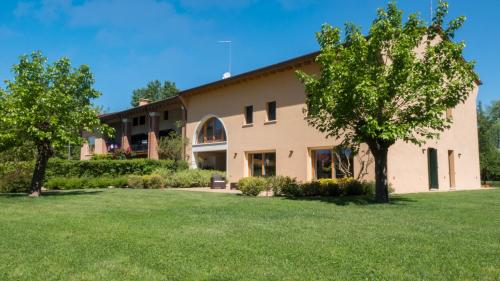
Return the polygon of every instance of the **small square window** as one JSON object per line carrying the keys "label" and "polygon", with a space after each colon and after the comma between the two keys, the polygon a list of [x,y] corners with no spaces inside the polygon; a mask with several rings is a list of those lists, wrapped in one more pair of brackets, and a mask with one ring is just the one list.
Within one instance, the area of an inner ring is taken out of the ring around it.
{"label": "small square window", "polygon": [[163,115],[164,119],[164,120],[168,120],[169,118],[169,111],[164,111],[164,117]]}
{"label": "small square window", "polygon": [[276,120],[276,102],[274,101],[272,102],[268,102],[267,105],[267,121],[272,121]]}
{"label": "small square window", "polygon": [[139,125],[144,125],[145,123],[145,116],[140,116],[139,119]]}
{"label": "small square window", "polygon": [[253,106],[246,106],[245,109],[245,124],[252,124],[253,122]]}
{"label": "small square window", "polygon": [[138,126],[139,120],[139,118],[138,117],[134,117],[133,120],[133,126]]}

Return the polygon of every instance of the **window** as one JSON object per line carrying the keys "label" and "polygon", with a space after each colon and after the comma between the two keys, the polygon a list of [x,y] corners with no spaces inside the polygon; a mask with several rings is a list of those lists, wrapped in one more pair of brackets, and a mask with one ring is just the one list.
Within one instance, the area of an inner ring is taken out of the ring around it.
{"label": "window", "polygon": [[145,123],[145,116],[142,116],[138,117],[134,117],[133,120],[133,126],[137,126],[144,125]]}
{"label": "window", "polygon": [[245,109],[245,124],[252,124],[253,122],[253,106],[246,106]]}
{"label": "window", "polygon": [[267,121],[272,121],[276,120],[276,102],[274,101],[272,102],[268,102],[267,105]]}
{"label": "window", "polygon": [[338,147],[333,150],[334,158],[335,177],[338,178],[353,177],[354,173],[353,164],[353,154],[352,149],[348,148],[347,148]]}
{"label": "window", "polygon": [[249,155],[249,164],[251,176],[255,176],[270,177],[276,175],[276,153],[254,153]]}
{"label": "window", "polygon": [[147,134],[138,134],[136,135],[132,135],[131,138],[131,147],[133,151],[147,151],[148,149],[148,138]]}
{"label": "window", "polygon": [[89,137],[88,138],[89,152],[92,153],[94,153],[95,149],[95,137],[91,136]]}
{"label": "window", "polygon": [[333,178],[333,159],[332,150],[326,149],[324,150],[314,150],[313,153],[313,166],[315,173],[315,179],[332,178]]}
{"label": "window", "polygon": [[209,143],[226,141],[225,131],[223,126],[221,122],[217,118],[211,117],[213,118],[208,119],[201,127],[198,133],[198,137],[197,139],[199,144],[204,143]]}
{"label": "window", "polygon": [[164,111],[164,115],[163,118],[164,120],[168,120],[169,118],[169,111]]}
{"label": "window", "polygon": [[324,149],[312,150],[311,155],[312,161],[313,175],[315,179],[332,178],[338,178],[351,177],[354,175],[353,156],[352,150],[348,148],[337,148],[333,149]]}

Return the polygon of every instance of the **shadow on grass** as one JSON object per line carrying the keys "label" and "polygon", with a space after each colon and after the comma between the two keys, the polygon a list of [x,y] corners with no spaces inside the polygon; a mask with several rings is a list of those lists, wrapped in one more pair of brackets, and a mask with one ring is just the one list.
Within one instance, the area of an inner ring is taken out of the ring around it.
{"label": "shadow on grass", "polygon": [[[372,196],[356,196],[334,197],[323,197],[319,196],[317,197],[298,197],[294,198],[290,197],[286,198],[289,200],[298,201],[321,201],[319,202],[329,203],[341,206],[352,205],[374,205],[378,204],[383,205],[377,202]],[[388,205],[405,205],[409,203],[416,202],[416,200],[400,196],[391,196]]]}
{"label": "shadow on grass", "polygon": [[[73,190],[71,191],[48,191],[42,192],[41,198],[42,197],[65,196],[86,195],[96,195],[104,191],[99,190],[94,190],[90,191],[80,190]],[[0,194],[0,198],[2,197],[6,198],[13,197],[28,197],[28,194],[24,193],[7,193],[5,194]]]}

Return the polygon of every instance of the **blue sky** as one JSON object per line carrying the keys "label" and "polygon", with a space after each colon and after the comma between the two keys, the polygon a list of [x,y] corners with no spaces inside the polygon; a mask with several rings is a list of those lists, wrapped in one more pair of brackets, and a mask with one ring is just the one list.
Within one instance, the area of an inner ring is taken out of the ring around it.
{"label": "blue sky", "polygon": [[[129,108],[131,91],[144,85],[154,79],[175,81],[182,90],[220,79],[228,64],[227,47],[216,41],[233,40],[233,62],[232,73],[237,74],[317,50],[314,32],[318,31],[322,23],[327,22],[335,26],[342,26],[344,22],[351,21],[361,25],[366,31],[375,15],[376,8],[386,5],[387,1],[381,0],[218,0],[214,1],[192,0],[56,0],[20,1],[2,0],[0,4],[0,77],[1,81],[11,78],[10,68],[17,60],[19,55],[40,49],[51,61],[63,56],[68,56],[74,64],[88,64],[94,73],[96,82],[95,87],[104,94],[95,102],[112,111]],[[477,60],[476,69],[484,83],[479,92],[479,100],[486,104],[500,97],[500,26],[497,14],[500,9],[500,0],[450,0],[450,17],[464,15],[468,18],[465,26],[457,35],[457,40],[464,40],[467,44],[465,58]],[[430,0],[399,0],[399,6],[406,12],[418,12],[428,20]]]}

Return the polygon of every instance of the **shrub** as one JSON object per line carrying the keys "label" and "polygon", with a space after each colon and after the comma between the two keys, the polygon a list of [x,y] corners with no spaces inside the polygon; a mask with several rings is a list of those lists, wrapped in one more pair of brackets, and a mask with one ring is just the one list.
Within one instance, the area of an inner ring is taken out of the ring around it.
{"label": "shrub", "polygon": [[266,191],[268,187],[268,182],[269,181],[264,178],[260,177],[247,177],[239,180],[238,185],[239,189],[242,193],[242,194],[250,196],[258,196],[262,191]]}
{"label": "shrub", "polygon": [[157,189],[163,188],[163,178],[159,175],[155,175],[154,173],[153,175],[149,175],[143,176],[144,188]]}
{"label": "shrub", "polygon": [[86,161],[72,160],[50,159],[48,165],[46,174],[47,178],[58,177],[85,177],[94,178],[106,176],[110,177],[117,176],[134,174],[137,175],[143,175],[150,174],[155,170],[160,168],[175,171],[180,167],[184,168],[187,164],[183,161],[176,162],[172,160],[133,159],[124,161],[125,160],[96,160]]}
{"label": "shrub", "polygon": [[127,184],[129,188],[141,189],[144,188],[144,180],[142,176],[136,175],[129,175],[127,179]]}
{"label": "shrub", "polygon": [[[364,194],[369,195],[375,195],[375,181],[364,181],[362,182],[364,193]],[[388,191],[389,193],[393,193],[394,191],[394,189],[391,184],[389,184]]]}
{"label": "shrub", "polygon": [[321,179],[319,180],[320,188],[320,195],[327,196],[338,196],[342,195],[343,191],[337,179]]}
{"label": "shrub", "polygon": [[286,176],[277,176],[275,177],[271,177],[267,179],[268,183],[267,189],[268,187],[268,189],[273,191],[273,195],[275,196],[279,196],[283,195],[283,190],[287,189],[289,185],[293,185],[297,186],[297,182],[295,178],[293,178]]}
{"label": "shrub", "polygon": [[183,150],[187,143],[188,143],[188,139],[179,134],[172,130],[167,136],[160,138],[158,145],[158,153],[160,159],[169,159],[178,161],[182,159],[183,155]]}
{"label": "shrub", "polygon": [[91,188],[103,188],[114,187],[121,188],[127,186],[127,179],[124,177],[117,177],[111,178],[107,177],[103,178],[70,178],[56,177],[47,180],[44,185],[45,188],[53,190],[69,190]]}
{"label": "shrub", "polygon": [[[211,182],[211,178],[213,174],[218,174],[225,177],[225,173],[220,171],[210,170],[192,169],[187,170],[183,170],[170,174],[163,172],[163,175],[167,175],[164,178],[164,182],[166,187],[178,187],[182,188],[197,187],[206,187],[210,186]],[[162,175],[162,172],[159,173]],[[155,172],[159,172],[158,170]]]}
{"label": "shrub", "polygon": [[11,193],[28,192],[31,182],[34,166],[34,162],[4,162],[0,164],[0,193]]}
{"label": "shrub", "polygon": [[93,154],[91,158],[91,160],[111,160],[116,159],[113,156],[113,154],[107,153],[105,154]]}
{"label": "shrub", "polygon": [[317,196],[322,195],[322,188],[321,184],[317,181],[311,181],[313,182],[309,182],[303,183],[300,187],[302,190],[302,196]]}
{"label": "shrub", "polygon": [[345,183],[345,195],[352,196],[361,195],[365,195],[365,190],[363,185],[360,181],[352,179],[351,179]]}

